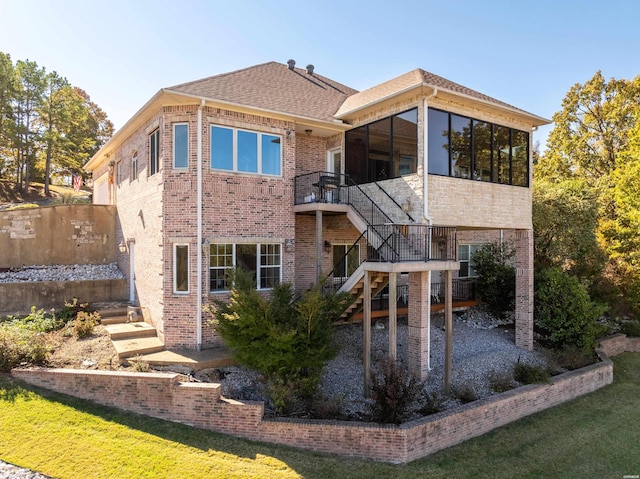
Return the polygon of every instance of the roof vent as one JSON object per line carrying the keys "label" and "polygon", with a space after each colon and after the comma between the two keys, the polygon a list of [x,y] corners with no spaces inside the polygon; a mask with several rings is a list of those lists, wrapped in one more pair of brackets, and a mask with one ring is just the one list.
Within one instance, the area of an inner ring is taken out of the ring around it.
{"label": "roof vent", "polygon": [[307,73],[310,75],[313,75],[314,69],[314,65],[310,64],[306,66]]}
{"label": "roof vent", "polygon": [[288,68],[293,71],[295,66],[295,60],[291,59],[287,61],[288,67]]}

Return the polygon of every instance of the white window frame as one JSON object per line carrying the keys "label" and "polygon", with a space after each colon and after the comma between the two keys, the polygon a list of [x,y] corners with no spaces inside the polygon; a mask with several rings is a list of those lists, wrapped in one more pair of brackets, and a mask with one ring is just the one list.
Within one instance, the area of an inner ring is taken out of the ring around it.
{"label": "white window frame", "polygon": [[[479,276],[475,271],[473,267],[473,254],[480,248],[485,245],[482,243],[465,243],[458,245],[458,254],[461,248],[466,247],[468,259],[464,260],[458,258],[460,264],[465,263],[467,264],[467,272],[473,272],[474,274],[463,276],[460,272],[458,276],[460,278],[475,278]],[[462,271],[462,268],[459,270]]]}
{"label": "white window frame", "polygon": [[131,162],[131,169],[130,182],[134,181],[138,179],[138,155],[137,151],[136,151],[132,153]]}
{"label": "white window frame", "polygon": [[[173,169],[180,170],[188,170],[189,166],[189,122],[179,122],[177,123],[173,123],[172,131],[173,133],[173,149],[172,156],[173,160],[172,165],[173,163]],[[176,166],[176,126],[186,126],[187,130],[186,156],[186,166]]]}
{"label": "white window frame", "polygon": [[[264,268],[278,268],[278,283],[282,283],[283,255],[284,249],[282,243],[270,243],[264,242],[262,243],[212,243],[211,246],[216,245],[225,245],[230,244],[232,247],[232,266],[229,267],[235,269],[237,266],[237,246],[243,246],[250,245],[256,247],[256,289],[259,291],[269,291],[273,288],[268,287],[264,288],[260,286],[261,270]],[[266,245],[270,246],[275,245],[279,247],[279,264],[275,265],[268,265],[262,266],[262,258],[261,247]],[[211,283],[209,286],[209,292],[213,294],[224,293],[228,292],[228,289],[211,289]],[[210,266],[208,270],[217,269],[215,270],[228,269],[223,267],[214,267]]]}
{"label": "white window frame", "polygon": [[[209,131],[210,153],[209,162],[209,166],[212,171],[220,171],[254,175],[259,175],[273,177],[282,177],[283,171],[283,139],[282,135],[240,128],[229,127],[224,125],[210,124]],[[232,169],[217,168],[213,167],[211,155],[213,154],[212,127],[233,131],[232,132]],[[256,147],[257,151],[257,171],[246,171],[238,169],[238,132],[244,132],[251,133],[256,135],[257,143]],[[276,137],[280,139],[279,174],[263,173],[262,149],[262,138],[264,135]]]}
{"label": "white window frame", "polygon": [[[333,260],[333,252],[335,247],[344,247],[343,257],[346,252],[353,246],[353,243],[333,243],[331,247],[332,253],[332,262]],[[360,246],[361,245],[357,244],[358,260],[358,264],[354,270],[361,264],[361,255]],[[348,261],[345,265],[345,271],[339,273],[348,273],[349,267]],[[336,277],[344,278],[349,277],[348,275],[346,276],[338,276]],[[333,265],[334,270],[337,265]]]}
{"label": "white window frame", "polygon": [[[173,293],[179,295],[186,295],[190,293],[190,263],[189,259],[190,253],[189,243],[173,243]],[[186,290],[179,290],[177,282],[178,280],[178,270],[177,266],[178,264],[177,251],[178,247],[186,247],[187,251],[186,262],[187,286]]]}

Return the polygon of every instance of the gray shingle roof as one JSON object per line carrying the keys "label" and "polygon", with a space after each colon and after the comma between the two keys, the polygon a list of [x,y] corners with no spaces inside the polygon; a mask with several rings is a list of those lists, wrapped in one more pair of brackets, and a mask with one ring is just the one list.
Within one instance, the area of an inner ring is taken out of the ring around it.
{"label": "gray shingle roof", "polygon": [[269,62],[263,64],[170,87],[164,90],[185,93],[211,99],[315,119],[333,121],[336,112],[344,100],[358,91],[316,73],[309,75],[306,70],[298,68],[290,70],[287,65],[276,62]]}

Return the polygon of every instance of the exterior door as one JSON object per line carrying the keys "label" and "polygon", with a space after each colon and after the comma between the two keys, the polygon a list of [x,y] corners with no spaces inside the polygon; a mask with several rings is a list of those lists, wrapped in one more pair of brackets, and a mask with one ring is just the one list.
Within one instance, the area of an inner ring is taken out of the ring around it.
{"label": "exterior door", "polygon": [[[343,174],[344,176],[344,162],[342,153],[341,149],[333,149],[328,152],[327,171],[339,177],[338,185],[342,185],[345,184]],[[339,192],[331,191],[327,191],[327,201],[331,203],[338,199]],[[336,196],[334,199],[334,194]]]}

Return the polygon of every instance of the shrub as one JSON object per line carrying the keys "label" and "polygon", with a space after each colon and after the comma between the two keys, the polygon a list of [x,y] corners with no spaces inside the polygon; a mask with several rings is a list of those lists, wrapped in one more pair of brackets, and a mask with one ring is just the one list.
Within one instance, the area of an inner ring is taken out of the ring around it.
{"label": "shrub", "polygon": [[596,339],[603,329],[597,322],[599,316],[605,312],[606,306],[598,305],[592,302],[586,289],[577,278],[569,275],[558,268],[547,268],[537,272],[535,280],[535,303],[534,310],[535,326],[553,348],[560,348],[567,345],[574,345],[581,349],[590,349],[594,347]]}
{"label": "shrub", "polygon": [[508,372],[506,371],[500,371],[492,370],[488,375],[488,380],[490,389],[494,392],[499,393],[505,392],[515,388],[514,380],[514,375],[513,371]]}
{"label": "shrub", "polygon": [[548,371],[542,367],[524,363],[518,361],[514,368],[514,376],[515,380],[523,384],[550,383],[550,375]]}
{"label": "shrub", "polygon": [[424,385],[420,382],[405,368],[390,359],[386,359],[381,362],[381,369],[380,374],[371,373],[371,386],[373,402],[371,406],[373,415],[376,421],[386,423],[393,423],[398,424],[409,416],[411,406],[420,393]]}
{"label": "shrub", "polygon": [[318,395],[314,398],[311,413],[311,417],[318,419],[338,419],[342,417],[342,408],[344,401],[343,397],[333,396],[329,397],[322,395]]}
{"label": "shrub", "polygon": [[346,293],[323,297],[320,285],[304,294],[295,302],[291,284],[275,284],[268,299],[256,291],[254,278],[248,273],[238,269],[231,276],[233,283],[230,302],[216,301],[213,307],[207,308],[214,318],[210,323],[220,335],[239,363],[262,373],[278,413],[287,413],[301,404],[308,410],[320,379],[323,366],[338,353],[332,342],[331,322],[343,312],[350,297]]}
{"label": "shrub", "polygon": [[421,402],[421,405],[418,411],[420,414],[425,416],[437,413],[445,409],[446,397],[436,391],[425,393]]}
{"label": "shrub", "polygon": [[566,345],[557,349],[549,349],[544,351],[546,358],[553,373],[560,373],[566,370],[573,370],[581,368],[594,363],[596,357],[593,350],[587,350],[579,348],[574,345]]}
{"label": "shrub", "polygon": [[78,298],[73,297],[71,301],[65,301],[64,307],[58,312],[58,316],[62,321],[68,322],[76,319],[79,312],[83,312],[88,313],[94,311],[90,307],[89,303],[83,303],[79,302]]}
{"label": "shrub", "polygon": [[74,331],[79,338],[83,338],[91,335],[95,326],[98,325],[100,320],[98,312],[87,313],[82,311],[78,313],[76,318],[74,322]]}
{"label": "shrub", "polygon": [[149,364],[146,362],[142,361],[140,356],[136,356],[128,360],[129,363],[131,367],[134,372],[150,372],[151,368]]}
{"label": "shrub", "polygon": [[477,292],[490,311],[499,318],[503,318],[506,312],[513,311],[515,302],[515,269],[512,264],[515,253],[513,246],[507,243],[494,243],[481,246],[473,255],[473,267],[478,275],[477,282]]}
{"label": "shrub", "polygon": [[453,391],[454,396],[458,398],[463,404],[469,403],[477,400],[478,396],[475,390],[472,385],[468,384],[462,384],[462,385],[455,387]]}
{"label": "shrub", "polygon": [[32,305],[30,314],[21,318],[12,318],[11,323],[16,327],[30,330],[36,332],[48,332],[60,329],[64,326],[64,321],[57,318],[53,312],[48,314],[42,309],[37,310]]}
{"label": "shrub", "polygon": [[10,369],[25,363],[37,365],[45,363],[50,349],[49,345],[47,344],[43,333],[25,328],[19,327],[14,324],[6,323],[0,324],[0,371],[9,371]]}
{"label": "shrub", "polygon": [[632,320],[630,321],[625,321],[621,324],[620,331],[628,336],[639,337],[640,335],[640,321],[636,320]]}

